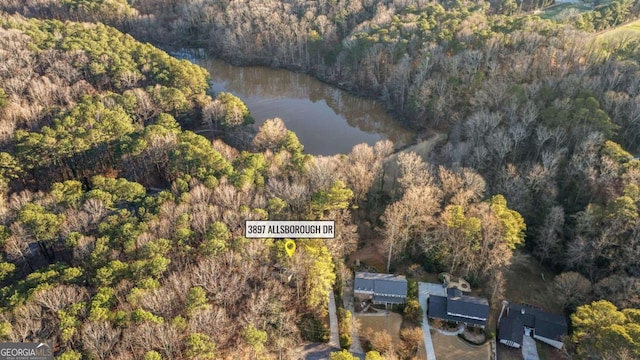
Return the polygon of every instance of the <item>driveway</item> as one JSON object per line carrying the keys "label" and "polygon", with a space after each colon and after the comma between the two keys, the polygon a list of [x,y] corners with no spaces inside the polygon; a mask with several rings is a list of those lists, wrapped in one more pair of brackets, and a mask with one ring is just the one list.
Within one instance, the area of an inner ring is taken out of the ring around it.
{"label": "driveway", "polygon": [[340,348],[338,323],[335,298],[332,289],[329,293],[329,310],[330,332],[330,336],[329,345],[335,347]]}
{"label": "driveway", "polygon": [[534,339],[530,336],[525,334],[523,337],[523,341],[522,352],[524,359],[525,360],[539,360],[539,357],[537,351],[536,343]]}
{"label": "driveway", "polygon": [[430,328],[427,315],[427,300],[430,294],[440,295],[444,296],[445,290],[441,284],[436,284],[419,282],[419,304],[423,307],[424,311],[422,323],[422,327],[424,336],[425,348],[427,356],[427,360],[436,360],[435,352],[431,335]]}

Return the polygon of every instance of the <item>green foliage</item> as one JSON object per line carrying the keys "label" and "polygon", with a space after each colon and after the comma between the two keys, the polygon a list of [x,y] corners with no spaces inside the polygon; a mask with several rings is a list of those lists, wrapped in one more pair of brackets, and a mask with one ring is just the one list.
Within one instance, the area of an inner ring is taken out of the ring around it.
{"label": "green foliage", "polygon": [[499,218],[502,225],[502,233],[504,239],[512,250],[523,245],[525,236],[526,225],[523,217],[516,211],[508,208],[506,199],[501,195],[494,195],[491,200],[491,208]]}
{"label": "green foliage", "polygon": [[276,215],[278,214],[284,209],[287,207],[287,203],[283,200],[277,197],[274,197],[267,200],[267,209],[271,215],[272,214]]}
{"label": "green foliage", "polygon": [[264,350],[264,345],[267,341],[267,332],[257,329],[253,324],[249,324],[243,331],[243,338],[247,344],[249,344],[256,352],[260,352]]}
{"label": "green foliage", "polygon": [[254,120],[250,114],[249,110],[242,100],[230,93],[226,92],[220,92],[216,98],[218,100],[224,105],[224,113],[221,119],[218,120],[224,128],[228,129],[243,125],[253,124]]}
{"label": "green foliage", "polygon": [[204,181],[211,177],[219,178],[224,175],[231,175],[232,171],[232,166],[216,151],[211,146],[207,139],[190,131],[185,131],[178,136],[178,145],[169,152],[169,171],[177,178],[188,174],[200,180]]}
{"label": "green foliage", "polygon": [[150,322],[158,324],[162,324],[164,320],[162,317],[155,315],[148,311],[141,309],[136,309],[131,312],[131,321],[136,324],[144,322]]}
{"label": "green foliage", "polygon": [[365,360],[384,360],[384,356],[383,358],[378,351],[372,350],[370,351],[368,351],[365,356]]}
{"label": "green foliage", "polygon": [[410,278],[407,282],[407,298],[413,299],[417,299],[418,298],[419,290],[419,286],[417,281]]}
{"label": "green foliage", "polygon": [[130,204],[135,204],[140,202],[146,195],[146,191],[144,187],[138,183],[129,181],[127,179],[121,178],[115,179],[102,176],[96,176],[92,178],[93,190],[89,191],[86,196],[88,198],[92,198],[96,194],[105,193],[109,194],[109,198],[105,199],[105,197],[98,195],[97,197],[102,200],[108,207],[125,203]]}
{"label": "green foliage", "polygon": [[12,332],[12,328],[11,324],[7,321],[4,321],[0,322],[0,340],[4,340],[5,341],[9,339]]}
{"label": "green foliage", "polygon": [[206,292],[202,287],[197,286],[190,288],[188,293],[186,306],[189,313],[193,313],[197,310],[201,309],[207,306],[208,302]]}
{"label": "green foliage", "polygon": [[332,288],[336,276],[334,270],[334,265],[330,254],[325,245],[320,242],[315,242],[309,241],[304,243],[304,250],[306,255],[310,262],[308,266],[308,273],[306,281],[306,287],[307,305],[309,309],[314,309],[321,312],[326,312],[328,301],[327,294]]}
{"label": "green foliage", "polygon": [[16,268],[15,264],[7,262],[2,261],[1,263],[0,261],[0,283],[11,277]]}
{"label": "green foliage", "polygon": [[55,183],[52,185],[51,194],[57,202],[65,207],[72,208],[76,208],[82,198],[83,192],[82,183],[78,181],[73,180],[69,180],[62,183]]}
{"label": "green foliage", "polygon": [[224,223],[217,221],[211,224],[206,234],[205,240],[200,244],[199,249],[199,253],[205,256],[215,256],[223,252],[227,247],[230,237],[230,233],[227,227]]}
{"label": "green foliage", "polygon": [[359,358],[351,354],[348,350],[344,349],[342,351],[338,352],[334,352],[330,353],[329,359],[332,360],[358,360]]}
{"label": "green foliage", "polygon": [[153,351],[147,351],[144,356],[143,360],[163,360],[163,358],[160,353],[157,352],[152,350]]}
{"label": "green foliage", "polygon": [[[23,173],[22,165],[10,154],[5,152],[0,152],[0,190],[6,190],[10,181],[19,178]],[[2,90],[0,87],[0,111],[2,107]]]}
{"label": "green foliage", "polygon": [[640,330],[640,323],[636,322],[638,319],[637,313],[632,310],[620,311],[611,303],[605,300],[600,300],[587,305],[579,306],[575,313],[571,315],[571,321],[574,329],[572,339],[577,345],[577,351],[580,356],[600,355],[601,356],[605,354],[607,350],[616,349],[626,349],[635,356],[640,356],[640,345],[637,341]]}
{"label": "green foliage", "polygon": [[320,191],[312,195],[311,204],[313,210],[321,214],[322,214],[326,211],[347,209],[353,198],[353,191],[349,189],[343,181],[336,180],[328,191]]}
{"label": "green foliage", "polygon": [[626,163],[633,159],[633,155],[625,150],[618,144],[610,140],[606,140],[603,145],[601,150],[601,154],[610,158],[619,163]]}
{"label": "green foliage", "polygon": [[638,218],[638,207],[636,201],[628,196],[621,196],[608,203],[604,211],[604,218],[611,221],[616,221],[617,224],[628,226],[634,224]]}
{"label": "green foliage", "polygon": [[77,330],[82,324],[80,317],[82,312],[85,311],[86,304],[82,303],[77,303],[68,307],[57,312],[58,319],[60,323],[61,335],[61,341],[66,342],[71,341]]}
{"label": "green foliage", "polygon": [[408,299],[405,305],[403,312],[404,315],[407,319],[416,324],[421,324],[423,316],[423,311],[418,300],[414,298]]}
{"label": "green foliage", "polygon": [[63,215],[58,215],[48,212],[40,205],[32,203],[27,203],[19,213],[19,220],[30,230],[37,241],[46,241],[53,240],[59,230],[64,218]]}
{"label": "green foliage", "polygon": [[8,103],[8,97],[4,89],[0,88],[0,112]]}
{"label": "green foliage", "polygon": [[212,341],[208,335],[200,333],[193,333],[188,335],[186,339],[186,346],[187,350],[186,354],[188,358],[193,359],[215,359],[216,349],[216,344]]}
{"label": "green foliage", "polygon": [[115,292],[113,288],[107,287],[100,287],[98,291],[92,298],[90,306],[88,319],[91,321],[96,321],[107,320],[109,315],[109,309],[115,301]]}
{"label": "green foliage", "polygon": [[129,115],[121,107],[107,108],[98,97],[84,96],[74,108],[66,114],[55,119],[51,126],[45,126],[38,132],[16,131],[16,154],[19,159],[26,162],[29,168],[41,166],[60,166],[69,158],[76,154],[83,153],[99,146],[105,146],[114,142],[133,132],[135,128]]}
{"label": "green foliage", "polygon": [[344,349],[348,349],[351,345],[352,341],[351,337],[352,329],[352,315],[350,311],[343,308],[339,307],[337,311],[338,320],[339,324],[339,336],[340,346]]}
{"label": "green foliage", "polygon": [[554,127],[558,127],[565,128],[570,131],[578,131],[578,129],[583,128],[593,131],[601,132],[607,138],[612,138],[616,133],[619,128],[618,124],[613,123],[607,114],[601,108],[600,103],[591,93],[581,93],[579,96],[571,101],[571,107],[565,108],[550,107],[543,110],[541,115],[547,125]]}
{"label": "green foliage", "polygon": [[66,350],[60,355],[56,357],[56,360],[80,360],[82,359],[82,355],[81,353],[74,350]]}
{"label": "green foliage", "polygon": [[460,230],[471,249],[479,249],[482,235],[481,231],[482,229],[482,223],[480,219],[476,217],[467,217],[463,207],[459,205],[448,205],[445,210],[448,227]]}
{"label": "green foliage", "polygon": [[233,177],[233,182],[239,189],[249,185],[261,187],[264,186],[264,172],[266,171],[267,165],[263,154],[259,153],[251,153],[243,151],[238,158],[235,159],[233,166],[236,171]]}
{"label": "green foliage", "polygon": [[6,226],[2,225],[0,225],[0,249],[4,248],[4,245],[11,235],[9,230]]}
{"label": "green foliage", "polygon": [[97,270],[95,278],[97,282],[100,286],[110,286],[114,285],[127,274],[128,269],[128,265],[119,260],[114,260],[109,262],[107,266],[102,267]]}

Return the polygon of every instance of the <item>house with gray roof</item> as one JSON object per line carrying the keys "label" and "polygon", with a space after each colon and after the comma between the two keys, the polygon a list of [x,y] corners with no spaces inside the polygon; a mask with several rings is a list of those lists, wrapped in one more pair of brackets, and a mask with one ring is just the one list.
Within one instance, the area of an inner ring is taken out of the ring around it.
{"label": "house with gray roof", "polygon": [[361,300],[371,300],[373,304],[381,304],[386,306],[402,304],[406,302],[407,290],[407,281],[405,276],[379,273],[359,272],[355,272],[354,293],[355,297]]}
{"label": "house with gray roof", "polygon": [[438,319],[449,322],[460,323],[466,324],[464,325],[484,328],[488,319],[490,310],[488,300],[484,298],[475,297],[464,295],[463,292],[455,288],[447,288],[447,296],[430,295],[427,301],[427,314],[430,319]]}
{"label": "house with gray roof", "polygon": [[568,327],[565,316],[549,313],[530,305],[522,304],[509,304],[504,302],[502,311],[498,321],[498,338],[499,342],[508,346],[516,348],[520,348],[523,343],[523,338],[525,334],[530,336],[549,345],[559,349],[563,347],[563,338],[567,335]]}

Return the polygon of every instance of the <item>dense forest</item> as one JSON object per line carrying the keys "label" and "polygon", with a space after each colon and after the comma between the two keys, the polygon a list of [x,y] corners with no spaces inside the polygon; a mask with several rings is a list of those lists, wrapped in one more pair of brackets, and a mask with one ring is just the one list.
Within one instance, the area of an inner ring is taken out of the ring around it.
{"label": "dense forest", "polygon": [[[632,37],[603,38],[598,33],[639,17],[640,0],[617,0],[559,21],[543,20],[533,12],[549,2],[381,0],[287,1],[117,0],[1,1],[0,35],[0,184],[2,188],[0,243],[2,247],[0,336],[7,340],[56,339],[61,358],[158,358],[291,357],[302,340],[322,339],[327,293],[342,275],[344,258],[358,246],[357,226],[366,220],[376,224],[392,265],[415,261],[431,271],[450,270],[484,287],[494,303],[504,291],[504,273],[516,249],[523,248],[559,274],[554,281],[574,330],[566,348],[577,358],[640,358],[640,218],[640,161],[632,154],[640,152],[640,40]],[[447,135],[427,159],[408,152],[397,156],[399,174],[392,191],[381,190],[392,143],[356,146],[349,155],[330,157],[310,156],[280,119],[271,119],[255,130],[249,110],[233,93],[208,94],[207,71],[140,41],[148,41],[160,47],[195,46],[236,64],[260,64],[307,72],[324,81],[365,96],[378,98],[406,125],[421,133],[434,130]],[[281,241],[250,241],[242,237],[245,219],[337,219],[340,238],[330,242],[305,241],[291,260],[285,256]],[[218,138],[212,142],[190,131],[203,123],[215,128]]]}

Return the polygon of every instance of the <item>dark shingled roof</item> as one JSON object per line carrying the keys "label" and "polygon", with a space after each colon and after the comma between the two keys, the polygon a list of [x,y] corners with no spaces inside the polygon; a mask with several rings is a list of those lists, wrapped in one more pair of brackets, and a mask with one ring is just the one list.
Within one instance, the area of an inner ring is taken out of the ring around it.
{"label": "dark shingled roof", "polygon": [[564,316],[548,313],[537,309],[535,324],[535,334],[553,340],[561,341],[563,336],[567,335],[568,329],[566,320]]}
{"label": "dark shingled roof", "polygon": [[[486,325],[486,320],[473,319],[465,317],[449,315],[447,309],[451,304],[451,300],[447,297],[438,296],[434,295],[430,295],[428,299],[428,316],[432,318],[436,318],[448,321],[462,322],[468,324],[478,325],[482,326]],[[488,315],[488,304],[487,306],[487,317]],[[460,307],[458,308],[464,310],[464,307]],[[465,312],[460,314],[466,314]]]}
{"label": "dark shingled roof", "polygon": [[447,312],[450,314],[458,314],[467,317],[471,317],[483,319],[488,319],[489,315],[489,305],[487,299],[462,295],[461,291],[457,289],[453,289],[449,288],[447,292]]}
{"label": "dark shingled roof", "polygon": [[373,298],[373,302],[376,303],[382,303],[397,304],[401,304],[405,303],[405,298],[403,297],[396,297],[388,296],[374,295]]}
{"label": "dark shingled roof", "polygon": [[563,336],[567,334],[568,328],[566,320],[564,316],[550,313],[526,305],[510,304],[502,315],[499,326],[499,339],[510,340],[522,345],[522,340],[525,326],[534,329],[535,335],[543,337],[552,340],[561,341]]}
{"label": "dark shingled roof", "polygon": [[519,316],[510,315],[508,322],[503,316],[499,325],[499,339],[504,340],[509,340],[521,345],[523,344],[524,329],[524,325]]}
{"label": "dark shingled roof", "polygon": [[401,276],[389,274],[376,273],[356,272],[355,276],[354,287],[354,291],[371,291],[375,294],[384,295],[392,295],[406,297],[407,293],[407,281],[405,276]]}

